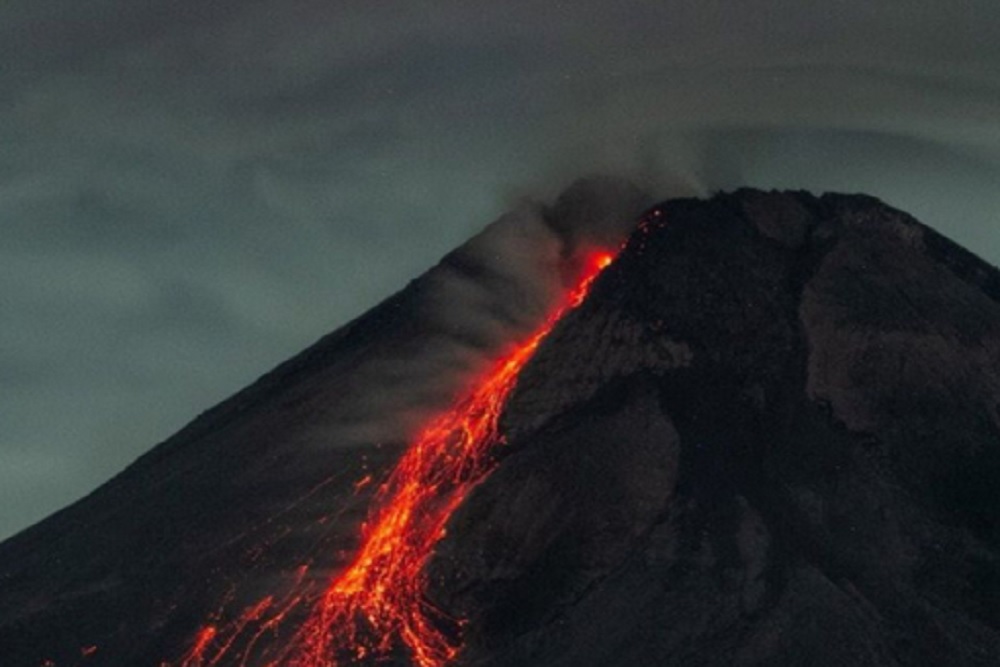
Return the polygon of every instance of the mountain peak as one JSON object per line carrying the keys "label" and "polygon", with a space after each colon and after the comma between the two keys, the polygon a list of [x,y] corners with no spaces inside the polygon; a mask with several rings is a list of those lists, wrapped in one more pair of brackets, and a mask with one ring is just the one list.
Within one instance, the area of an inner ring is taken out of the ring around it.
{"label": "mountain peak", "polygon": [[[426,569],[428,603],[447,617],[463,619],[457,665],[624,666],[652,664],[757,665],[994,665],[1000,653],[1000,502],[992,484],[1000,473],[1000,272],[916,221],[870,197],[742,190],[707,200],[679,199],[652,206],[630,186],[614,183],[565,195],[554,206],[521,208],[513,224],[489,230],[406,289],[201,417],[91,496],[0,546],[0,660],[5,664],[157,664],[181,657],[206,618],[233,622],[261,599],[290,600],[304,576],[321,583],[350,563],[377,487],[399,459],[415,426],[474,382],[488,359],[525,334],[566,276],[567,252],[583,247],[567,229],[596,229],[603,244],[634,227],[616,260],[595,281],[586,300],[562,317],[523,368],[501,414],[494,464],[454,511]],[[269,647],[286,635],[258,628],[240,639],[249,665],[266,663]],[[410,665],[413,657],[400,647],[380,660]],[[530,249],[508,262],[489,248]],[[242,664],[228,653],[212,665]],[[375,397],[361,390],[387,386]]]}

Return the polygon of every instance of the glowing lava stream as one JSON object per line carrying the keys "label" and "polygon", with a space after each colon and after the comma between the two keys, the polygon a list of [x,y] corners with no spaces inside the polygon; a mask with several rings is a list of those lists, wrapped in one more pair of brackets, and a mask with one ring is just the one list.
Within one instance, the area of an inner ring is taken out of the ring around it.
{"label": "glowing lava stream", "polygon": [[[613,261],[613,253],[603,252],[592,256],[577,284],[536,331],[495,366],[471,392],[424,427],[377,492],[369,518],[362,527],[361,545],[353,561],[332,580],[326,590],[320,595],[303,625],[266,665],[278,667],[335,667],[344,655],[350,660],[388,654],[399,641],[407,647],[418,667],[441,667],[457,655],[460,647],[458,636],[462,621],[449,618],[427,600],[425,567],[445,531],[446,522],[476,483],[480,482],[492,467],[491,449],[504,441],[497,422],[522,369],[562,316],[583,302],[598,274]],[[243,614],[240,623],[226,634],[212,625],[203,626],[180,667],[207,667],[223,663],[248,664],[250,649],[264,631],[277,629],[277,624],[304,599],[300,593],[278,603],[269,596]],[[257,625],[249,646],[237,656],[226,656],[239,635],[245,633],[249,622]],[[268,609],[275,613],[265,620]]]}

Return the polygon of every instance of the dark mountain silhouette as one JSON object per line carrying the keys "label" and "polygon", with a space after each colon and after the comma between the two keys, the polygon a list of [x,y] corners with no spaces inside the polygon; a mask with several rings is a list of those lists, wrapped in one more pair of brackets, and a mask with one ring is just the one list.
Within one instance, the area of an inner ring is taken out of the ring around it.
{"label": "dark mountain silhouette", "polygon": [[[466,619],[457,665],[603,667],[661,665],[974,666],[1000,663],[1000,272],[906,215],[866,196],[741,191],[704,200],[672,200],[650,210],[618,259],[596,281],[588,298],[561,321],[525,368],[501,418],[506,440],[495,468],[455,512],[428,568],[429,599],[448,615]],[[402,440],[320,447],[325,435],[364,421],[355,378],[372,359],[399,360],[429,335],[418,314],[426,283],[421,280],[206,413],[92,495],[0,545],[0,665],[158,665],[178,660],[206,618],[232,616],[264,595],[290,590],[300,563],[314,563],[310,577],[337,570],[350,558],[375,484],[356,486],[367,474],[379,480],[401,454]],[[409,664],[403,651],[379,664]]]}

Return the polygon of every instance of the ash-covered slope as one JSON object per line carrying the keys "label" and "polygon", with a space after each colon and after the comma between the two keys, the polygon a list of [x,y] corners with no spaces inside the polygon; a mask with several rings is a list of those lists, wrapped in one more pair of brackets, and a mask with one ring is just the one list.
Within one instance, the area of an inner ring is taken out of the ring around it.
{"label": "ash-covered slope", "polygon": [[[656,207],[582,305],[562,321],[523,372],[503,418],[508,440],[498,467],[459,508],[430,568],[433,601],[445,611],[468,619],[459,664],[500,666],[787,665],[996,665],[1000,660],[1000,407],[1000,273],[920,224],[868,197],[745,191],[704,201],[678,200]],[[297,565],[308,560],[336,569],[350,555],[370,492],[353,486],[368,473],[379,477],[398,456],[401,443],[371,433],[362,411],[378,409],[354,396],[373,359],[402,359],[434,336],[434,327],[420,318],[425,278],[195,422],[97,493],[0,546],[0,665],[157,665],[180,656],[196,627],[222,604],[228,611],[287,588]],[[355,434],[336,447],[317,446],[330,432]]]}

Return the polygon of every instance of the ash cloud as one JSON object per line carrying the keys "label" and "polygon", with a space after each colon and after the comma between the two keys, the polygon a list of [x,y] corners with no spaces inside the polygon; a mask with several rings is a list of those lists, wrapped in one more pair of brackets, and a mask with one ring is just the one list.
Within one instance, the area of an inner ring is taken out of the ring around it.
{"label": "ash cloud", "polygon": [[577,181],[559,195],[552,205],[526,200],[444,258],[427,278],[439,283],[435,316],[452,327],[481,322],[484,331],[500,331],[497,335],[485,332],[480,336],[487,345],[496,345],[496,339],[509,339],[511,331],[535,326],[568,286],[575,282],[575,274],[587,253],[600,249],[612,249],[620,245],[644,208],[654,203],[652,197],[625,179],[608,176],[591,176]]}
{"label": "ash cloud", "polygon": [[573,182],[551,205],[536,201],[524,201],[443,258],[441,262],[417,280],[418,298],[405,341],[390,343],[396,354],[386,354],[382,348],[352,373],[348,397],[338,405],[338,413],[347,421],[331,432],[316,434],[317,447],[336,447],[405,442],[424,424],[427,417],[446,406],[506,350],[535,331],[576,281],[589,253],[619,247],[653,199],[628,180],[607,176],[593,176]]}

